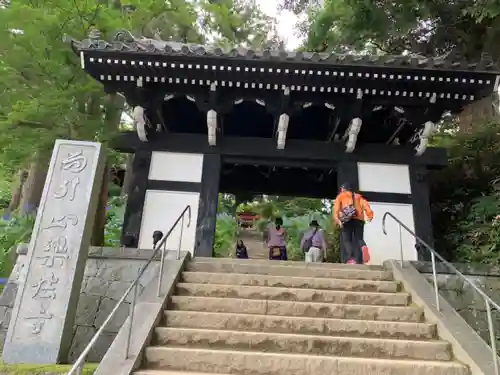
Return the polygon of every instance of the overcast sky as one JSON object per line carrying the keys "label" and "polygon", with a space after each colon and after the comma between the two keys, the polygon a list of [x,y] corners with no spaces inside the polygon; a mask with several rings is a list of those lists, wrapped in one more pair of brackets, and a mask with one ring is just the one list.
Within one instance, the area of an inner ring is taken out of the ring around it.
{"label": "overcast sky", "polygon": [[278,1],[276,0],[256,0],[256,2],[263,12],[268,15],[276,18],[278,22],[277,29],[278,29],[278,33],[282,39],[286,41],[287,49],[292,50],[296,48],[300,45],[300,39],[294,34],[293,26],[297,23],[298,19],[292,12],[286,11],[277,11]]}

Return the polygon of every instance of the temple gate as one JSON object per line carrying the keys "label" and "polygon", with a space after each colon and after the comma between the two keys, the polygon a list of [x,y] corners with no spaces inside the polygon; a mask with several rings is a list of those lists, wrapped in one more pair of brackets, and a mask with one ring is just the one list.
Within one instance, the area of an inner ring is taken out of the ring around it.
{"label": "temple gate", "polygon": [[[218,193],[262,193],[329,198],[335,197],[339,184],[349,181],[371,202],[375,213],[374,222],[365,228],[365,237],[372,250],[372,263],[379,263],[387,259],[399,258],[400,248],[397,230],[389,230],[390,236],[383,235],[380,221],[384,212],[392,212],[429,244],[433,245],[427,171],[447,165],[446,150],[429,147],[430,140],[443,116],[459,113],[464,107],[491,94],[498,89],[499,78],[491,61],[486,59],[477,64],[469,64],[457,57],[425,58],[418,56],[365,56],[291,52],[237,48],[227,51],[214,47],[138,38],[122,31],[112,42],[101,41],[97,34],[84,41],[71,40],[74,51],[80,56],[82,67],[110,93],[120,93],[134,109],[135,131],[122,132],[112,146],[119,151],[135,154],[133,190],[128,200],[122,238],[123,246],[150,248],[152,231],[169,227],[184,205],[191,204],[198,225],[184,228],[183,248],[199,256],[212,256]],[[404,257],[408,260],[418,259],[412,236],[402,233]],[[181,230],[177,229],[168,241],[168,246],[176,248]]]}

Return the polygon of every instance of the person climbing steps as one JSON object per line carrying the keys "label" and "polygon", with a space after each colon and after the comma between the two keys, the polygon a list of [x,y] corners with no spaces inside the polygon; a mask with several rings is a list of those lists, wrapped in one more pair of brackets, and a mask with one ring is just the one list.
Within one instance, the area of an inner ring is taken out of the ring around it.
{"label": "person climbing steps", "polygon": [[341,262],[351,264],[355,263],[360,264],[364,263],[365,258],[369,259],[369,252],[364,239],[364,225],[366,216],[366,222],[370,222],[373,218],[374,214],[367,200],[361,194],[355,193],[352,185],[348,183],[344,183],[341,187],[340,191],[335,200],[333,214],[333,219],[337,225],[341,227],[341,241],[344,247],[341,253]]}

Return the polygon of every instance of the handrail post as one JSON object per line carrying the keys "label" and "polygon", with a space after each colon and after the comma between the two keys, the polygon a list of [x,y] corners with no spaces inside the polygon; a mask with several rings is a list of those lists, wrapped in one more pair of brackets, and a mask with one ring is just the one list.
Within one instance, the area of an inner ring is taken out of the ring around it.
{"label": "handrail post", "polygon": [[492,315],[491,306],[489,302],[485,297],[484,299],[486,307],[487,316],[489,332],[490,336],[490,341],[493,359],[494,373],[495,375],[499,375],[499,367],[497,354],[496,341],[495,329],[493,323]]}
{"label": "handrail post", "polygon": [[183,232],[184,224],[184,215],[181,220],[180,234],[179,239],[179,243],[177,253],[177,260],[181,259],[180,258],[181,249],[182,243]]}
{"label": "handrail post", "polygon": [[157,297],[160,297],[161,295],[162,282],[163,278],[164,260],[166,249],[166,243],[165,241],[162,247],[161,245],[160,260],[160,264],[158,280],[157,291]]}
{"label": "handrail post", "polygon": [[439,294],[438,285],[437,274],[436,265],[436,261],[434,253],[431,252],[431,259],[432,265],[433,279],[436,307],[437,311],[440,312],[440,307]]}
{"label": "handrail post", "polygon": [[403,246],[402,232],[402,228],[400,224],[398,225],[399,229],[399,233],[400,251],[400,258],[401,266],[403,269],[404,265],[404,261]]}
{"label": "handrail post", "polygon": [[83,369],[84,365],[82,362],[76,369],[75,375],[82,375],[83,373]]}
{"label": "handrail post", "polygon": [[136,281],[132,297],[132,301],[130,307],[130,323],[128,329],[126,346],[125,351],[125,359],[128,359],[131,339],[133,326],[134,314],[136,304],[137,294],[138,285],[139,283],[138,279],[140,278],[141,274],[141,269],[139,269],[138,273],[139,273],[137,281]]}

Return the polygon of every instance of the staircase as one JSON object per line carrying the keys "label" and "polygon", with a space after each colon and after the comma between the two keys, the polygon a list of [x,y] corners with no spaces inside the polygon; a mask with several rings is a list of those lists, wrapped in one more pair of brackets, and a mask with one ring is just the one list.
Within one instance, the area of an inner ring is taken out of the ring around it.
{"label": "staircase", "polygon": [[391,273],[378,266],[327,264],[306,265],[300,262],[280,262],[276,261],[197,258],[188,265],[165,314],[165,318],[156,329],[151,345],[146,348],[142,369],[137,370],[133,375],[174,375],[180,372],[257,375],[277,374],[296,375],[344,374],[349,375],[471,375],[468,367],[454,360],[450,344],[437,338],[436,326],[425,322],[422,309],[412,304],[410,295],[401,290],[401,285],[392,279]]}

